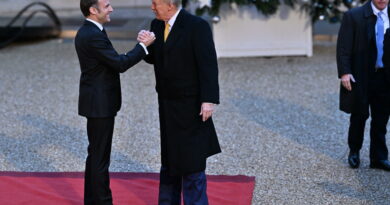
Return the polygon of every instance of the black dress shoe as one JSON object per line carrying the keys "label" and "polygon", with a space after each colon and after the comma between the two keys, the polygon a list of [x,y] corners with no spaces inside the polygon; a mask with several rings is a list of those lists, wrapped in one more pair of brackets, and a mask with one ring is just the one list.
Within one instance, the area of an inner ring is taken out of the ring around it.
{"label": "black dress shoe", "polygon": [[351,168],[358,168],[360,164],[360,159],[359,152],[350,152],[348,158],[348,162]]}
{"label": "black dress shoe", "polygon": [[382,169],[383,170],[390,171],[390,161],[388,160],[379,160],[377,161],[371,161],[370,166],[370,168]]}

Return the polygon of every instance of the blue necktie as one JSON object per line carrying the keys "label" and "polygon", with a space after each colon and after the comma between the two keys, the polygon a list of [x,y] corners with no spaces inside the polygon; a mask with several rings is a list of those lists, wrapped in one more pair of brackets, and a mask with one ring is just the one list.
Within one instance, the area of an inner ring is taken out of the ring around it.
{"label": "blue necktie", "polygon": [[379,12],[376,24],[376,28],[377,32],[376,38],[377,54],[376,67],[383,67],[382,56],[383,58],[383,49],[384,31],[384,23],[382,15],[383,15],[383,12]]}

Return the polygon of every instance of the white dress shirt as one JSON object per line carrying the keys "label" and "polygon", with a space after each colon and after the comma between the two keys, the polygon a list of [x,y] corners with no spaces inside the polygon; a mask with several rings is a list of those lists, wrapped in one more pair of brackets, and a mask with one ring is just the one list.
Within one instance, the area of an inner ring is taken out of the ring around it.
{"label": "white dress shirt", "polygon": [[[378,14],[378,13],[382,11],[383,15],[382,16],[384,23],[384,33],[386,33],[386,31],[389,27],[389,21],[388,12],[388,8],[387,6],[382,10],[377,9],[373,3],[371,1],[371,5],[374,15],[376,15],[379,19]],[[376,27],[375,28],[376,30]]]}
{"label": "white dress shirt", "polygon": [[177,17],[180,12],[182,7],[179,7],[175,14],[169,19],[168,24],[170,25],[169,30],[170,32],[172,28],[177,18]]}

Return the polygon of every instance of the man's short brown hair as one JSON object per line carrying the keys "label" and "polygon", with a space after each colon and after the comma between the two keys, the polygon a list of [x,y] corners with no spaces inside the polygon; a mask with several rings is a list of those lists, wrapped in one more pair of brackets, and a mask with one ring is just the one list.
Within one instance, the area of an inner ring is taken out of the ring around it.
{"label": "man's short brown hair", "polygon": [[90,7],[97,6],[98,0],[80,0],[80,8],[84,16],[86,17],[90,15],[90,10],[89,12]]}

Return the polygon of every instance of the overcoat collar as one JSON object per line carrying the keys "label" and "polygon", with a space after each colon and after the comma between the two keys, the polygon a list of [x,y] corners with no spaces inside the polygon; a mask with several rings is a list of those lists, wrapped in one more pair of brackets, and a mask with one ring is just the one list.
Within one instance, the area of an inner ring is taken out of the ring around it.
{"label": "overcoat collar", "polygon": [[[375,17],[375,15],[372,9],[371,4],[372,1],[370,1],[366,2],[363,6],[364,10],[364,16],[367,18],[374,15]],[[387,11],[389,18],[390,16],[390,12],[389,10],[390,8],[388,8]]]}
{"label": "overcoat collar", "polygon": [[373,40],[377,40],[375,38],[375,31],[376,17],[374,13],[373,12],[371,5],[371,1],[367,1],[363,6],[364,11],[364,15],[367,20],[367,29],[368,39],[369,41]]}
{"label": "overcoat collar", "polygon": [[366,18],[370,17],[374,15],[371,5],[371,1],[366,2],[363,6],[364,10],[364,14]]}
{"label": "overcoat collar", "polygon": [[164,45],[164,49],[167,50],[169,50],[180,38],[184,30],[185,24],[185,17],[187,14],[187,12],[183,9],[181,9],[171,30],[168,36]]}

